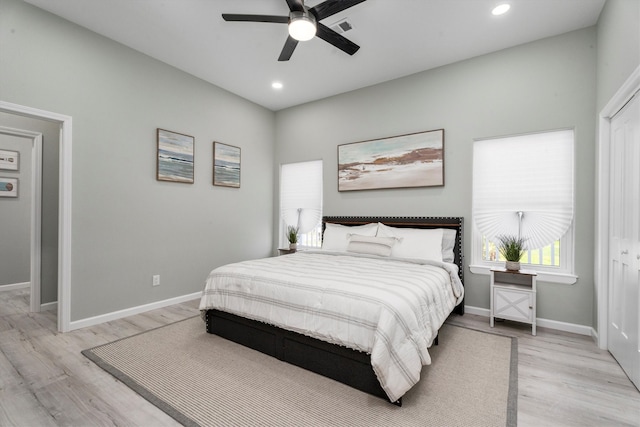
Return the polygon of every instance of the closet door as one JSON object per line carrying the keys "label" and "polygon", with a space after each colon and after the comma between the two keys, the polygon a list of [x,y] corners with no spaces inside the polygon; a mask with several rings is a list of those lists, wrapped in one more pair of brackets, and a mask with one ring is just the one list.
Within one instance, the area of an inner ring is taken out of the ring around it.
{"label": "closet door", "polygon": [[640,309],[640,171],[640,93],[636,95],[624,108],[614,116],[611,122],[611,152],[610,225],[609,229],[610,237],[609,324],[608,331],[609,337],[609,350],[636,386],[640,389],[640,319],[638,313]]}

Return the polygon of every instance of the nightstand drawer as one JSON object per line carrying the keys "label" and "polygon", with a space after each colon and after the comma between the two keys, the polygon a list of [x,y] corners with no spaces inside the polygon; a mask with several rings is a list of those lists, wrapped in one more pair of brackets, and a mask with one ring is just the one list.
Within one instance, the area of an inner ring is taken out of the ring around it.
{"label": "nightstand drawer", "polygon": [[495,287],[493,288],[494,317],[530,323],[533,321],[534,305],[535,292]]}

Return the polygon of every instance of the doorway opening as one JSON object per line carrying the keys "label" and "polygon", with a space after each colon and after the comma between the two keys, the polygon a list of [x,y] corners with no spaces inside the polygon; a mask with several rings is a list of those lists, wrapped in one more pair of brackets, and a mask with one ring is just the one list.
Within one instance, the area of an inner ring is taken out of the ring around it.
{"label": "doorway opening", "polygon": [[57,327],[60,332],[66,332],[70,330],[70,300],[71,278],[71,204],[72,151],[72,118],[65,115],[16,104],[0,101],[0,112],[49,121],[59,124],[59,184],[58,207],[58,280]]}
{"label": "doorway opening", "polygon": [[26,130],[0,126],[0,134],[23,139],[29,139],[31,144],[30,181],[30,198],[29,202],[30,220],[30,235],[29,239],[30,253],[30,267],[29,272],[30,282],[30,297],[29,312],[39,312],[41,309],[41,248],[42,188],[42,133]]}

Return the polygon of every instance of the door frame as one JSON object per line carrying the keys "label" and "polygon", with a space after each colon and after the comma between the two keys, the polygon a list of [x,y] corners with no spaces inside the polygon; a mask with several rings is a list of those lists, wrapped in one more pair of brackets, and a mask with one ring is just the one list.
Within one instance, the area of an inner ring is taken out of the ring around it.
{"label": "door frame", "polygon": [[597,343],[600,349],[608,349],[609,279],[609,213],[610,193],[609,189],[610,183],[610,142],[611,120],[615,114],[623,108],[640,89],[640,67],[639,65],[609,101],[599,114],[599,127],[596,168],[596,209],[595,258],[594,269],[597,315]]}
{"label": "door frame", "polygon": [[12,114],[59,123],[60,129],[59,143],[60,147],[59,170],[59,196],[58,245],[58,310],[57,327],[60,332],[68,332],[70,328],[71,258],[72,190],[72,117],[65,115],[2,101],[0,101],[0,112]]}
{"label": "door frame", "polygon": [[42,133],[26,130],[0,126],[0,134],[8,135],[30,139],[32,144],[31,183],[30,228],[30,312],[41,312],[41,231],[42,205],[41,201],[42,187]]}

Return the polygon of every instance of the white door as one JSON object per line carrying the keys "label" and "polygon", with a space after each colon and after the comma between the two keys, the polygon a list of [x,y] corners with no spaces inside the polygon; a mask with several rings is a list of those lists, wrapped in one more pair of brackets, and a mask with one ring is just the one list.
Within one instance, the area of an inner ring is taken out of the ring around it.
{"label": "white door", "polygon": [[636,386],[640,389],[640,318],[638,313],[640,309],[640,142],[640,94],[638,94],[619,112],[611,120],[611,152],[610,225],[609,229],[610,237],[610,255],[608,343],[609,350]]}

